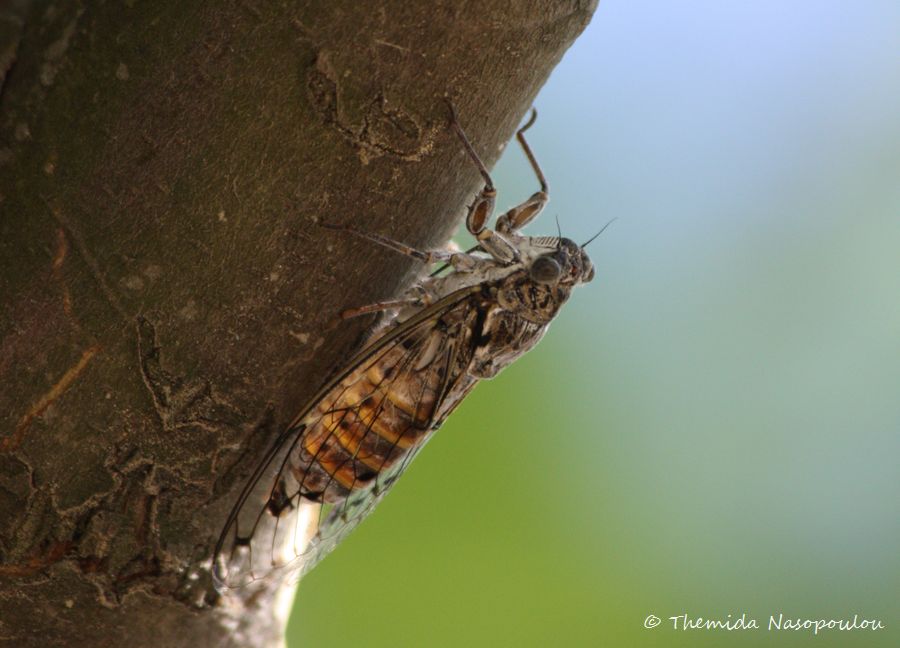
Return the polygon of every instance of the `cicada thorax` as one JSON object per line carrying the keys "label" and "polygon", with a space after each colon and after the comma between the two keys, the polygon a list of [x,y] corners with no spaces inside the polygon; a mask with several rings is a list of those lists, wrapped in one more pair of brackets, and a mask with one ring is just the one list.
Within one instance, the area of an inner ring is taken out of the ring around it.
{"label": "cicada thorax", "polygon": [[539,324],[548,324],[556,315],[569,296],[572,290],[565,286],[541,284],[533,281],[525,272],[506,280],[498,291],[497,302],[505,311],[514,315],[518,318]]}

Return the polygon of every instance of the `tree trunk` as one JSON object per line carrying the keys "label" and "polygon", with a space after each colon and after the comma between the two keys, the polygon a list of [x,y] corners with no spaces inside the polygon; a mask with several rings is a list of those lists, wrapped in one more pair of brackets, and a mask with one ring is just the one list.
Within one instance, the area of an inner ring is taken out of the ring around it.
{"label": "tree trunk", "polygon": [[389,235],[421,247],[439,246],[457,225],[481,180],[447,125],[446,95],[452,98],[479,154],[491,165],[553,67],[590,19],[596,0],[490,0],[438,3],[422,0],[287,2],[212,0],[24,3],[20,0],[0,9],[0,141],[0,642],[18,646],[259,646],[279,643],[284,624],[273,619],[275,582],[251,594],[216,595],[208,572],[211,549],[233,499],[268,444],[360,337],[368,320],[333,324],[339,310],[392,297],[420,270],[409,260],[354,237],[316,226],[317,219]]}

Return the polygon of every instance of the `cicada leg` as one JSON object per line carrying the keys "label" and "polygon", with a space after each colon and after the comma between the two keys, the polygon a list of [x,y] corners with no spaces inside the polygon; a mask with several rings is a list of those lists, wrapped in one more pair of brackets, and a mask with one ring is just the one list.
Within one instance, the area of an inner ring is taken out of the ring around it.
{"label": "cicada leg", "polygon": [[[446,264],[434,272],[438,273],[449,266],[458,272],[471,272],[488,263],[486,259],[474,256],[468,252],[459,252],[457,248],[453,250],[438,250],[422,251],[388,237],[376,234],[362,232],[346,226],[324,223],[320,223],[321,226],[331,229],[348,232],[404,255],[430,265],[440,263]],[[412,306],[424,307],[434,302],[438,297],[423,284],[415,284],[399,299],[382,301],[344,310],[339,315],[339,319],[332,322],[334,326],[339,321],[353,318],[363,315]]]}
{"label": "cicada leg", "polygon": [[523,134],[535,123],[537,116],[537,111],[534,108],[527,123],[517,131],[516,137],[526,155],[533,170],[540,184],[540,189],[522,203],[512,208],[498,218],[496,228],[498,232],[503,233],[516,232],[534,219],[541,211],[549,200],[549,189],[548,184],[538,162],[526,140]]}
{"label": "cicada leg", "polygon": [[486,167],[474,149],[468,137],[465,133],[459,121],[455,107],[451,101],[447,100],[450,113],[450,123],[460,140],[468,155],[475,165],[484,181],[484,185],[476,197],[475,201],[469,206],[466,221],[467,229],[472,235],[477,237],[484,231],[491,232],[487,228],[487,224],[492,216],[495,204],[496,192],[492,179]]}
{"label": "cicada leg", "polygon": [[514,261],[517,257],[516,249],[504,236],[515,232],[536,217],[548,201],[548,185],[538,163],[524,137],[524,133],[536,120],[537,112],[533,110],[529,121],[517,132],[516,136],[524,150],[540,183],[541,189],[524,202],[508,211],[498,219],[495,231],[487,226],[494,208],[496,193],[491,177],[484,164],[477,154],[459,122],[453,104],[448,100],[451,116],[451,125],[484,180],[484,185],[469,208],[466,221],[468,231],[478,240],[479,246],[497,260],[506,263]]}
{"label": "cicada leg", "polygon": [[428,264],[433,264],[441,262],[451,262],[456,253],[446,250],[438,250],[422,251],[406,244],[378,234],[362,232],[347,226],[324,223],[318,223],[323,227],[334,230],[345,231],[378,244],[399,253],[413,258]]}
{"label": "cicada leg", "polygon": [[400,309],[410,306],[427,306],[432,303],[432,299],[424,290],[421,296],[377,302],[354,308],[346,309],[340,313],[340,317],[344,320],[354,318],[362,315],[381,312],[394,309]]}
{"label": "cicada leg", "polygon": [[[439,263],[446,264],[436,271],[436,275],[448,265],[452,267],[457,271],[470,272],[477,269],[485,264],[485,259],[472,255],[470,251],[461,253],[458,248],[451,250],[436,250],[422,251],[394,239],[377,234],[361,232],[350,227],[324,223],[320,223],[321,226],[331,229],[349,232],[360,237],[378,244],[386,248],[415,259],[429,265]],[[418,298],[412,299],[405,298],[399,301],[409,304],[414,304]],[[386,310],[389,306],[381,309],[374,310]]]}

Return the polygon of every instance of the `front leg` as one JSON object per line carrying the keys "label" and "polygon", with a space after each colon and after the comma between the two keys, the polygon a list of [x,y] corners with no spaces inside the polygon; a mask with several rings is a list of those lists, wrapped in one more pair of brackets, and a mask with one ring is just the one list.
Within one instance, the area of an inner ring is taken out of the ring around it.
{"label": "front leg", "polygon": [[487,227],[495,206],[496,192],[492,179],[485,165],[473,148],[458,119],[454,105],[448,100],[447,102],[450,110],[451,126],[457,134],[466,152],[478,170],[484,181],[484,185],[477,195],[473,203],[469,206],[466,221],[467,230],[478,240],[479,247],[496,259],[504,263],[509,263],[517,259],[517,254],[515,248],[495,231]]}
{"label": "front leg", "polygon": [[533,108],[529,121],[517,131],[516,137],[526,155],[533,170],[540,184],[540,190],[536,192],[521,204],[512,208],[497,219],[497,230],[502,233],[514,233],[523,227],[537,216],[549,201],[549,186],[539,165],[523,134],[535,123],[537,116],[537,111]]}

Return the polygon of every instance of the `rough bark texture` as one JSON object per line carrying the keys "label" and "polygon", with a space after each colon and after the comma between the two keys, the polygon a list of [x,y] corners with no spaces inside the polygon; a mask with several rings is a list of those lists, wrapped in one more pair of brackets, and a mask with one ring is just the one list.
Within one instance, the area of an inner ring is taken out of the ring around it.
{"label": "rough bark texture", "polygon": [[424,248],[446,241],[480,182],[448,127],[444,95],[451,96],[477,149],[491,165],[551,70],[591,17],[593,0],[488,0],[440,3],[425,0],[296,2],[210,0],[86,2],[15,2],[0,9],[0,73],[4,73],[0,112],[0,643],[21,646],[131,646],[272,645],[283,631],[272,619],[272,590],[223,600],[214,593],[207,571],[211,548],[231,502],[262,450],[358,338],[367,321],[329,324],[340,309],[390,297],[417,271],[409,260],[357,239],[315,226],[316,218],[391,235]]}

